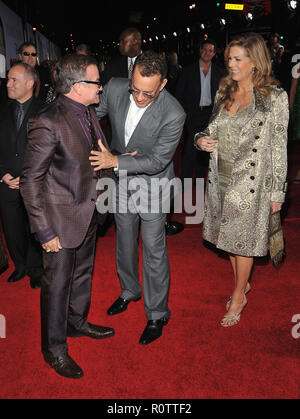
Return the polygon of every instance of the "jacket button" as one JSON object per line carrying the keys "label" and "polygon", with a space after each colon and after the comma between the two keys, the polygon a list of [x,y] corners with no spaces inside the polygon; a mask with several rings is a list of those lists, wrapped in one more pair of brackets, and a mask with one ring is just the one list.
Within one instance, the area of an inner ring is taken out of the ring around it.
{"label": "jacket button", "polygon": [[19,157],[19,154],[17,152],[16,157]]}
{"label": "jacket button", "polygon": [[255,191],[252,189],[249,191],[253,194]]}
{"label": "jacket button", "polygon": [[255,180],[255,177],[253,176],[250,177],[251,180]]}
{"label": "jacket button", "polygon": [[261,138],[259,136],[255,136],[256,141],[257,140]]}
{"label": "jacket button", "polygon": [[254,148],[252,151],[255,153],[257,152],[257,149]]}
{"label": "jacket button", "polygon": [[259,126],[263,126],[263,122],[261,121],[259,124]]}
{"label": "jacket button", "polygon": [[253,161],[251,164],[252,167],[255,167],[255,163]]}

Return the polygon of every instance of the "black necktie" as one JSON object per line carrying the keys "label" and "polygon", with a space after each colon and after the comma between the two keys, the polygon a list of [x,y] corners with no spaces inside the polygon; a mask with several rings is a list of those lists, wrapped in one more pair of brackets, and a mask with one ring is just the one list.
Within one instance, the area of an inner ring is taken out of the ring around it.
{"label": "black necktie", "polygon": [[130,59],[130,63],[128,71],[128,77],[131,81],[132,78],[133,68],[133,59]]}
{"label": "black necktie", "polygon": [[[92,143],[92,147],[91,149],[95,151],[99,151],[98,141],[98,137],[97,136],[93,125],[91,113],[89,107],[86,112],[87,119],[89,132],[90,132]],[[101,171],[97,171],[96,174],[99,178],[101,177],[100,172]]]}
{"label": "black necktie", "polygon": [[24,116],[24,109],[23,104],[17,102],[16,113],[16,122],[17,130],[18,132],[23,122]]}
{"label": "black necktie", "polygon": [[86,112],[87,119],[89,132],[91,136],[92,144],[92,150],[100,151],[99,150],[98,143],[98,139],[93,125],[91,113],[89,107]]}

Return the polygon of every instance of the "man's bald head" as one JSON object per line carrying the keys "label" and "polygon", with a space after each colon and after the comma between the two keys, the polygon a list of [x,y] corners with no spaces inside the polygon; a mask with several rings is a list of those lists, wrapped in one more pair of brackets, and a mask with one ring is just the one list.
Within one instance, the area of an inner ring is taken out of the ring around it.
{"label": "man's bald head", "polygon": [[7,86],[8,96],[10,99],[14,99],[22,103],[23,103],[30,99],[33,95],[34,88],[37,80],[37,74],[35,70],[29,65],[25,63],[21,62],[12,66],[8,74],[8,79]]}

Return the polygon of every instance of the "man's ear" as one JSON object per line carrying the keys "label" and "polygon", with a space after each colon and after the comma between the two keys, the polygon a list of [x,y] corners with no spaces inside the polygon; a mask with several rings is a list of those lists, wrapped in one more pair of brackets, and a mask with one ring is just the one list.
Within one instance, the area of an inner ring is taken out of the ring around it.
{"label": "man's ear", "polygon": [[33,79],[29,79],[27,82],[28,87],[31,89],[33,89],[35,83]]}
{"label": "man's ear", "polygon": [[167,83],[168,81],[168,80],[166,77],[162,82],[160,89],[161,92]]}

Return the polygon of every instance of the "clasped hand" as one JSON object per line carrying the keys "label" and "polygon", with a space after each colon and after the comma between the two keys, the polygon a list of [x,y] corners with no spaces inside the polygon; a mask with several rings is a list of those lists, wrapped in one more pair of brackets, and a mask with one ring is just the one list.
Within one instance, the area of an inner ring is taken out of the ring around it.
{"label": "clasped hand", "polygon": [[58,237],[55,237],[55,238],[46,243],[42,245],[42,247],[46,252],[47,253],[58,253],[62,248],[60,241]]}
{"label": "clasped hand", "polygon": [[202,137],[197,140],[197,144],[200,149],[207,152],[213,152],[215,149],[216,145],[218,141],[217,139],[212,139],[212,138],[208,136],[203,136],[205,137]]}

